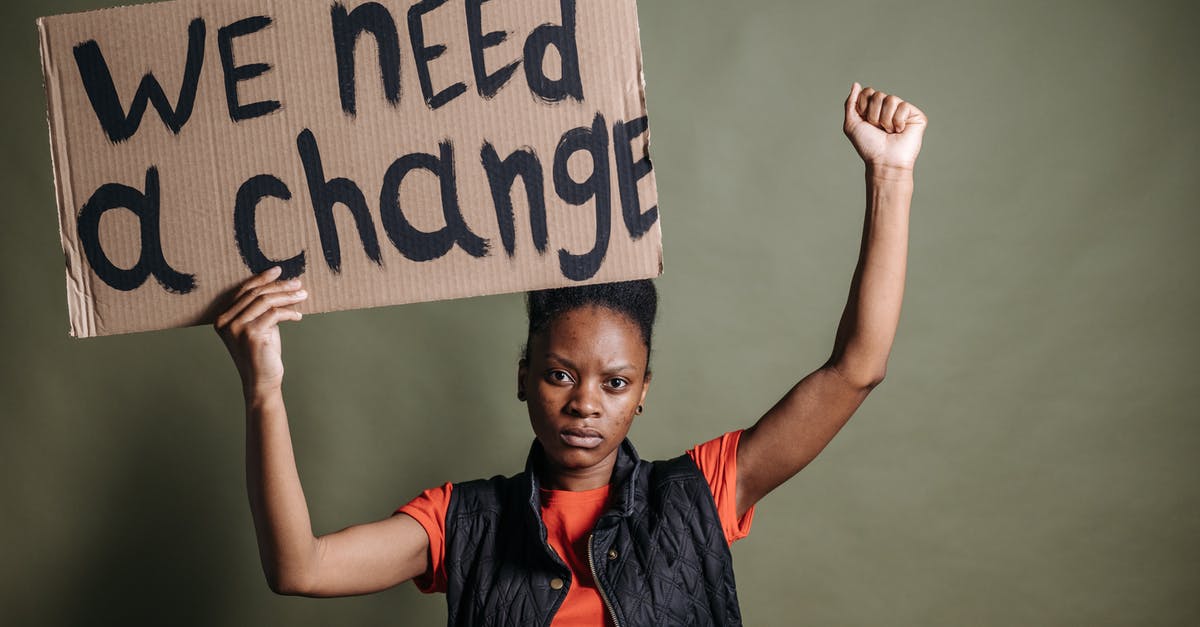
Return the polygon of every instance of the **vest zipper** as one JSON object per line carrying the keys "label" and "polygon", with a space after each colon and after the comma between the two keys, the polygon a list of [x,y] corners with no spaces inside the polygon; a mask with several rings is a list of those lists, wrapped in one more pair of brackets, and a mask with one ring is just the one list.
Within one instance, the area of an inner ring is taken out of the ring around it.
{"label": "vest zipper", "polygon": [[618,620],[614,609],[610,602],[598,577],[593,556],[593,545],[594,533],[590,533],[588,539],[588,560],[590,569],[595,583],[605,606],[608,610],[613,622],[614,627],[621,627]]}

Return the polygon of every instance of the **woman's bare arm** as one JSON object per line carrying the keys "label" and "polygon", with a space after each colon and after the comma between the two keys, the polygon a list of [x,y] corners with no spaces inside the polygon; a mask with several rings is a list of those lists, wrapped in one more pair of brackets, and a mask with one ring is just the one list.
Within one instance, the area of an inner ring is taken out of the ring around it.
{"label": "woman's bare arm", "polygon": [[739,517],[761,498],[810,463],[850,418],[873,388],[883,380],[899,320],[905,277],[910,203],[913,189],[912,173],[927,122],[923,112],[903,100],[855,83],[845,104],[844,131],[864,161],[866,172],[866,209],[859,260],[852,279],[849,296],[835,338],[832,354],[825,364],[799,381],[785,396],[741,436],[738,449],[737,512]]}
{"label": "woman's bare arm", "polygon": [[224,341],[241,375],[246,403],[246,456],[247,488],[264,572],[272,590],[282,594],[313,596],[336,596],[360,594],[382,590],[413,578],[426,570],[429,539],[422,526],[405,514],[315,537],[295,461],[281,387],[283,374],[278,323],[302,317],[291,307],[307,298],[298,281],[278,281],[279,269],[271,269],[246,281],[236,293],[231,306],[219,316],[214,325]]}

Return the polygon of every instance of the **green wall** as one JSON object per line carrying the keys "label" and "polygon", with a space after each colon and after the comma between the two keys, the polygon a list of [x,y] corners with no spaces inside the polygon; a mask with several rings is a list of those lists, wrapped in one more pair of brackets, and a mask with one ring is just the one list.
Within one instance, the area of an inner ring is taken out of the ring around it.
{"label": "green wall", "polygon": [[[863,204],[861,166],[841,131],[841,104],[853,79],[897,93],[922,107],[931,120],[918,166],[905,305],[886,380],[815,463],[760,504],[751,536],[733,548],[745,621],[752,625],[1200,625],[1200,420],[1195,372],[1198,256],[1197,12],[1193,3],[1047,2],[740,2],[650,0],[641,4],[641,25],[665,247],[653,391],[631,435],[645,457],[664,457],[753,420],[828,355],[857,255]],[[69,339],[34,17],[107,5],[103,0],[4,2],[1,16],[4,211],[0,211],[0,500],[0,623],[7,625],[436,625],[444,622],[444,600],[405,586],[365,598],[314,600],[273,596],[261,575],[243,481],[243,419],[236,373],[212,329],[198,328],[89,340]],[[386,515],[426,486],[519,470],[532,434],[515,395],[515,363],[525,324],[519,295],[313,316],[285,330],[286,392],[300,468],[316,529],[325,532]]]}

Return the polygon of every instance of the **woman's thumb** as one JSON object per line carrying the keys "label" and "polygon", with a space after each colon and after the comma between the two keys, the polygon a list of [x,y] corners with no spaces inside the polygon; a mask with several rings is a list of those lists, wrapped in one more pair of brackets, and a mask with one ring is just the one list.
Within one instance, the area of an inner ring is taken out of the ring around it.
{"label": "woman's thumb", "polygon": [[857,111],[857,101],[862,90],[862,86],[857,82],[853,82],[850,93],[845,102],[845,122],[847,126],[853,123],[859,122],[863,119]]}

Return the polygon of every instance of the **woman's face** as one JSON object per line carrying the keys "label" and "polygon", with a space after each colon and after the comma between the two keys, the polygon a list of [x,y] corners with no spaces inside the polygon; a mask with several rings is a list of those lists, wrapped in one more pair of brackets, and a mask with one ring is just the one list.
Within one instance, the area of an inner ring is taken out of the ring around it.
{"label": "woman's face", "polygon": [[542,332],[529,338],[528,359],[519,362],[518,389],[524,393],[533,430],[555,470],[582,471],[614,460],[617,449],[629,431],[637,407],[644,402],[650,378],[646,371],[648,352],[637,324],[627,316],[606,307],[584,306],[561,314]]}

